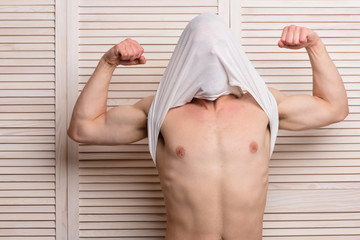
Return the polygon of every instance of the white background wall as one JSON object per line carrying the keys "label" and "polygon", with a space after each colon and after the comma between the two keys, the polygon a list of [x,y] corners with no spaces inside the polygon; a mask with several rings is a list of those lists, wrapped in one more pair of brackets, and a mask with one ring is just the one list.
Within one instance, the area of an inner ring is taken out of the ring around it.
{"label": "white background wall", "polygon": [[279,89],[289,94],[306,93],[311,94],[311,69],[305,50],[292,51],[277,48],[277,42],[284,25],[297,24],[314,29],[323,39],[331,56],[343,77],[349,97],[350,114],[345,121],[320,129],[298,132],[280,131],[270,167],[268,202],[264,219],[264,239],[299,240],[354,240],[360,238],[360,35],[360,3],[356,1],[292,1],[168,0],[81,0],[77,1],[51,0],[0,0],[0,239],[91,239],[162,239],[166,228],[165,209],[157,173],[149,154],[146,140],[126,146],[100,146],[78,145],[66,138],[66,126],[76,99],[103,53],[113,45],[128,37],[133,38],[143,44],[148,62],[143,66],[120,67],[116,70],[110,87],[108,106],[131,104],[144,97],[154,94],[179,36],[189,20],[202,12],[216,12],[232,26],[252,62],[269,86]]}

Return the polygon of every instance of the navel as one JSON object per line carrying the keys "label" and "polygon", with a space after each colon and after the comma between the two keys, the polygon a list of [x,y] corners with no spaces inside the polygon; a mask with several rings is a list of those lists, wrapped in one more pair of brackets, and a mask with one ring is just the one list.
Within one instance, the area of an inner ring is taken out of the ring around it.
{"label": "navel", "polygon": [[249,146],[249,149],[250,153],[254,154],[255,153],[257,152],[258,148],[258,144],[254,141],[252,141]]}
{"label": "navel", "polygon": [[185,150],[182,146],[178,146],[176,149],[176,155],[180,158],[184,158],[185,156]]}

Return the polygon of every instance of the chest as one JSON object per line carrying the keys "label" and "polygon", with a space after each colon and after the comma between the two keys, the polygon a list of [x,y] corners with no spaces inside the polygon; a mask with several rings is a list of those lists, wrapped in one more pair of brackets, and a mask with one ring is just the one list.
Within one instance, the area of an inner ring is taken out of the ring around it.
{"label": "chest", "polygon": [[267,116],[259,106],[250,101],[237,99],[228,103],[216,111],[210,111],[193,104],[187,104],[181,107],[175,108],[170,110],[167,115],[161,129],[162,141],[167,152],[175,157],[186,157],[190,152],[194,159],[204,156],[213,157],[217,155],[222,156],[238,154],[256,153],[259,149],[266,148],[269,134],[268,127],[268,120]]}

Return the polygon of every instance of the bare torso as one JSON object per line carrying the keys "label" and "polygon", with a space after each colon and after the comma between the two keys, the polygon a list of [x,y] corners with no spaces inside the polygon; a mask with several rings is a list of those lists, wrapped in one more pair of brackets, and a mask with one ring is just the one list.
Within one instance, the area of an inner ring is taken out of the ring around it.
{"label": "bare torso", "polygon": [[262,236],[262,222],[266,199],[268,180],[268,166],[270,155],[270,135],[267,116],[253,98],[248,93],[239,98],[232,95],[222,96],[214,102],[196,99],[193,102],[169,111],[163,124],[157,150],[157,163],[167,210],[167,225],[166,240],[172,240],[217,240],[221,239],[230,240],[260,240]]}

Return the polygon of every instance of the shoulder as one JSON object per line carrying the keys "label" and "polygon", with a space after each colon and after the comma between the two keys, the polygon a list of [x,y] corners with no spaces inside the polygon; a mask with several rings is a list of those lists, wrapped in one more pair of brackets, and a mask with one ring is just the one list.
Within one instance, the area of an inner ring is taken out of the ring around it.
{"label": "shoulder", "polygon": [[154,96],[148,96],[150,97],[146,97],[140,100],[133,105],[136,109],[137,108],[142,111],[147,115],[148,113],[154,98]]}
{"label": "shoulder", "polygon": [[285,100],[288,96],[279,90],[278,90],[274,88],[269,87],[268,89],[275,99],[278,105]]}

